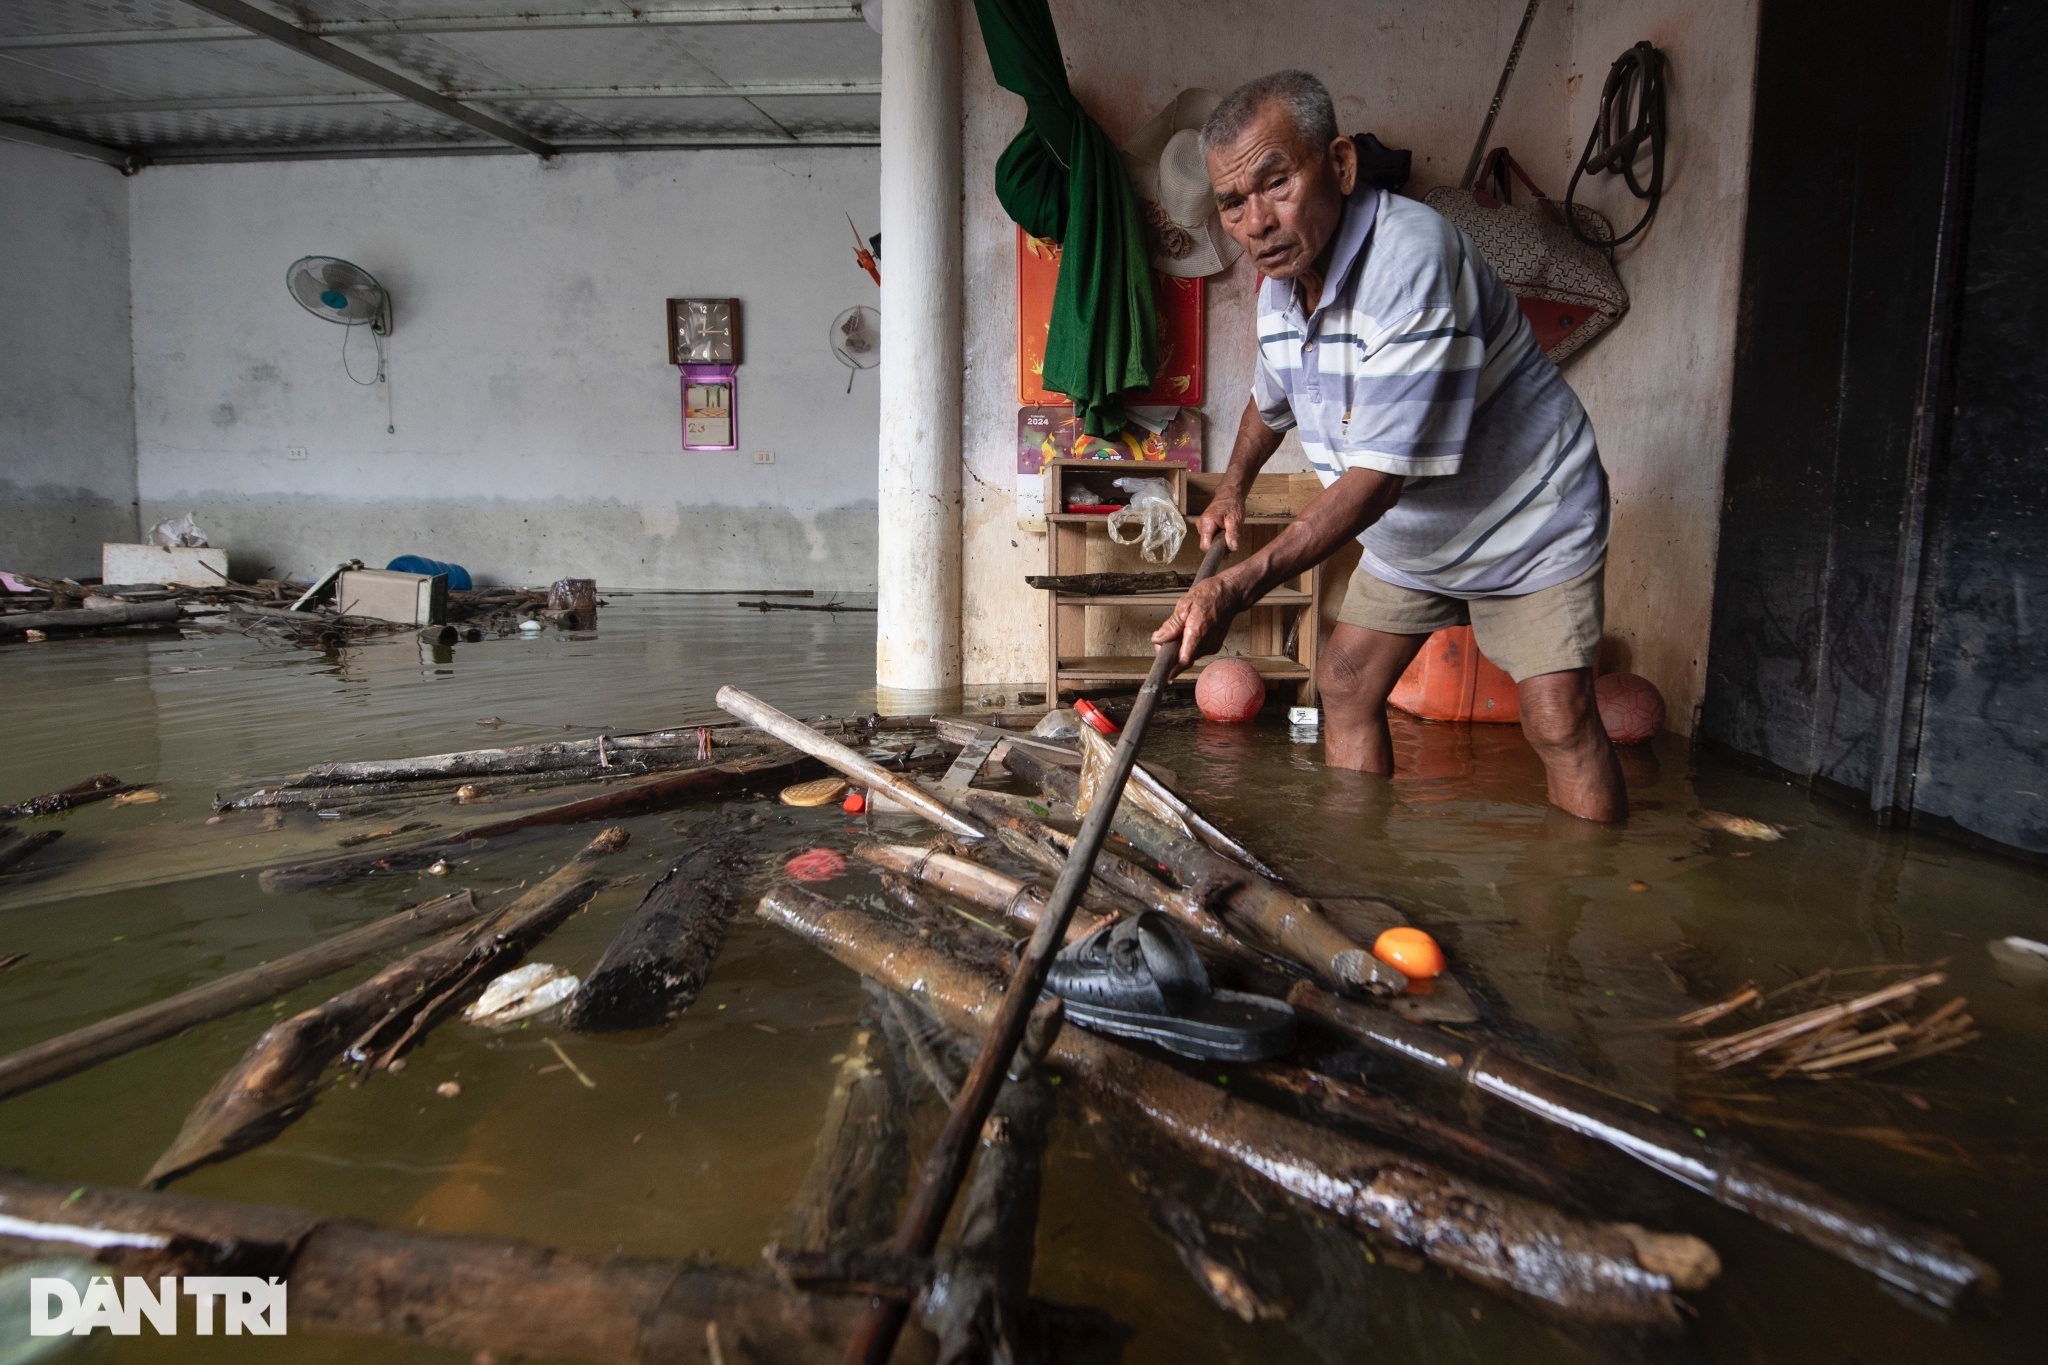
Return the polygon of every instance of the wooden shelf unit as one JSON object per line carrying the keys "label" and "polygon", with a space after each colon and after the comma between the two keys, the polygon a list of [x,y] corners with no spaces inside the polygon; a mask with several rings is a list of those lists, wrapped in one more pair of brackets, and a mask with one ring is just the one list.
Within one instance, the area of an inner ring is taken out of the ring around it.
{"label": "wooden shelf unit", "polygon": [[[1144,611],[1161,620],[1182,594],[1173,591],[1107,595],[1050,592],[1047,607],[1047,699],[1055,705],[1063,689],[1071,693],[1091,684],[1140,682],[1150,673],[1152,655],[1094,656],[1085,654],[1089,610]],[[1314,705],[1323,572],[1320,566],[1275,589],[1240,617],[1251,633],[1245,657],[1269,683],[1296,683],[1299,705]],[[1283,529],[1322,487],[1313,475],[1260,475],[1255,481],[1243,527],[1241,551],[1225,559],[1226,565],[1241,560]],[[1053,575],[1102,571],[1088,556],[1107,543],[1107,515],[1048,512],[1046,574]],[[1132,559],[1131,569],[1194,571],[1202,556],[1193,520],[1207,506],[1221,475],[1190,473],[1176,490],[1190,526],[1179,557],[1169,566],[1139,564],[1135,549],[1113,548]],[[1156,473],[1158,465],[1129,462],[1075,461],[1103,479]],[[1067,473],[1065,467],[1048,478],[1047,507],[1054,510]],[[1184,677],[1196,676],[1212,658],[1197,661]]]}

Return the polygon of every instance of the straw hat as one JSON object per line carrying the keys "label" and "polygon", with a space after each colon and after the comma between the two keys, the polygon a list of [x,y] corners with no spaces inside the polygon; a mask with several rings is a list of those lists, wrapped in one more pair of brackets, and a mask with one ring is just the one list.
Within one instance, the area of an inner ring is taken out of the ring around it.
{"label": "straw hat", "polygon": [[1237,258],[1242,248],[1220,227],[1205,159],[1199,144],[1199,128],[1221,99],[1215,92],[1193,87],[1180,93],[1121,150],[1144,216],[1155,268],[1173,277],[1198,278],[1219,272]]}

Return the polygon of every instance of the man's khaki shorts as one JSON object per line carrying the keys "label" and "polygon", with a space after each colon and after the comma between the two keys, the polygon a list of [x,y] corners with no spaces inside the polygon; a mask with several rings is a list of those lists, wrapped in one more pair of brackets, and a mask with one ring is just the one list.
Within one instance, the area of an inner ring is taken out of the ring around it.
{"label": "man's khaki shorts", "polygon": [[1375,577],[1362,564],[1350,579],[1337,620],[1355,626],[1394,634],[1419,635],[1470,623],[1479,649],[1517,682],[1542,674],[1594,666],[1604,621],[1604,557],[1576,578],[1529,594],[1464,600],[1395,585]]}

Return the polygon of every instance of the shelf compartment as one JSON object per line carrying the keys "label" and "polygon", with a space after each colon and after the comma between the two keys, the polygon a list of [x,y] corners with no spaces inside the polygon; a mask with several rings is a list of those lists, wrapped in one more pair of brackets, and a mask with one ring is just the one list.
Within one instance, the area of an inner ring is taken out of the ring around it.
{"label": "shelf compartment", "polygon": [[[1142,681],[1148,677],[1153,663],[1153,656],[1117,657],[1098,656],[1059,661],[1056,674],[1061,682]],[[1266,681],[1306,681],[1312,677],[1312,669],[1297,660],[1281,656],[1230,656],[1242,658],[1253,665]],[[1196,677],[1218,655],[1211,658],[1198,660],[1180,676],[1184,678]]]}
{"label": "shelf compartment", "polygon": [[[1149,593],[1086,595],[1060,592],[1055,594],[1059,606],[1113,605],[1120,606],[1173,605],[1181,600],[1183,593]],[[1274,589],[1245,610],[1254,610],[1265,607],[1300,607],[1309,605],[1314,599],[1313,594],[1302,589]]]}

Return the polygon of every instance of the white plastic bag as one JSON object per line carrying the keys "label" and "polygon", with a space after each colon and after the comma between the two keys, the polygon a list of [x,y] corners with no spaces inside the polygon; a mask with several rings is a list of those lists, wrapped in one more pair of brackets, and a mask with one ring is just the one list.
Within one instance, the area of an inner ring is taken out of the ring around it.
{"label": "white plastic bag", "polygon": [[150,544],[167,548],[203,548],[209,545],[208,539],[198,527],[192,513],[188,512],[183,517],[160,522],[151,529],[148,540]]}
{"label": "white plastic bag", "polygon": [[[1169,563],[1178,556],[1186,531],[1185,519],[1175,503],[1170,485],[1166,480],[1153,478],[1117,478],[1114,485],[1130,493],[1130,504],[1108,516],[1108,534],[1118,544],[1139,544],[1141,557],[1148,563]],[[1124,527],[1136,526],[1133,535],[1123,535]]]}

